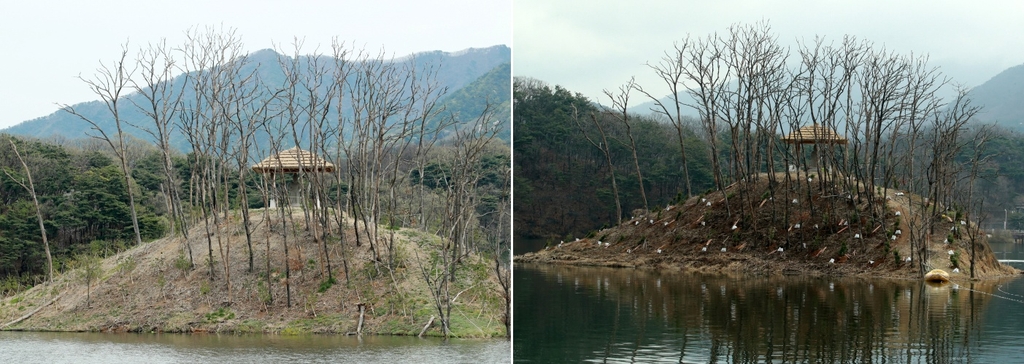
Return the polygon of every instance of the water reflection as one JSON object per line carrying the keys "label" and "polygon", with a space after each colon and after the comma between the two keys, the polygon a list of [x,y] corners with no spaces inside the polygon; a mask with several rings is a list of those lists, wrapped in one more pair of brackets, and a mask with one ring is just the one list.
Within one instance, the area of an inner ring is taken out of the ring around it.
{"label": "water reflection", "polygon": [[299,336],[254,335],[250,336],[215,335],[68,333],[23,332],[0,332],[0,357],[6,363],[186,363],[340,363],[473,362],[483,363],[507,362],[510,355],[509,342],[502,340],[459,340],[421,339],[413,337],[367,336],[362,337],[305,335]]}
{"label": "water reflection", "polygon": [[[979,361],[978,348],[991,330],[983,330],[985,307],[997,299],[1021,312],[1024,303],[1006,292],[1007,281],[976,282],[967,286],[931,286],[917,281],[841,278],[767,277],[665,273],[620,269],[554,266],[515,267],[515,360],[543,362],[735,362],[744,363],[767,362],[956,362]],[[984,358],[993,359],[991,349]]]}

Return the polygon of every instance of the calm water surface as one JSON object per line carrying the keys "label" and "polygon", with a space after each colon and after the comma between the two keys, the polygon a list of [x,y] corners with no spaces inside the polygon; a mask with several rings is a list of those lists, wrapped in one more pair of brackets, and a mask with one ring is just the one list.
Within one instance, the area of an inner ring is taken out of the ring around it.
{"label": "calm water surface", "polygon": [[336,336],[240,336],[218,335],[57,333],[0,332],[0,362],[5,363],[387,363],[492,363],[509,362],[511,345],[505,340],[450,340],[368,336],[364,338]]}
{"label": "calm water surface", "polygon": [[[548,362],[817,363],[1024,363],[1024,277],[974,283],[964,286],[933,286],[912,280],[782,277],[756,277],[670,273],[624,269],[520,265],[515,266],[514,357],[515,362]],[[1024,247],[1009,244],[992,246],[1000,259],[1024,260]]]}

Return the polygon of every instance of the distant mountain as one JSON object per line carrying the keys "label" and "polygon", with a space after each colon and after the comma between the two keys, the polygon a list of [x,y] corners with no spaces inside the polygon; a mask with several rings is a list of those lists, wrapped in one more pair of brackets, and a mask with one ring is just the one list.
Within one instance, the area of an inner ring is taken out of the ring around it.
{"label": "distant mountain", "polygon": [[[394,63],[411,61],[420,69],[431,65],[437,68],[437,82],[448,89],[448,94],[442,101],[463,104],[473,104],[493,97],[493,88],[502,86],[485,86],[481,84],[498,82],[492,74],[503,66],[507,69],[511,59],[511,49],[504,44],[485,48],[472,48],[456,52],[429,51],[394,59]],[[42,138],[57,136],[72,138],[82,138],[91,127],[88,123],[64,111],[57,111],[49,115],[23,122],[0,132]],[[265,83],[272,85],[283,85],[284,74],[280,66],[281,62],[290,62],[292,58],[268,49],[250,53],[244,74],[254,70]],[[76,111],[96,121],[109,133],[115,130],[113,120],[105,104],[98,100],[71,105]],[[120,108],[122,119],[134,123],[141,123],[145,126],[153,125],[138,109],[132,105],[131,100],[142,103],[142,96],[135,92],[123,97]],[[190,150],[189,145],[182,134],[172,135],[172,144],[181,151]],[[126,132],[144,140],[152,139],[148,134],[133,128],[126,128]],[[187,75],[179,75],[170,82],[180,87]],[[505,71],[505,90],[510,90],[510,72]],[[461,91],[470,86],[479,92]],[[186,89],[185,99],[190,98],[190,90]],[[348,112],[350,106],[345,104],[343,112]],[[326,62],[334,64],[329,58]],[[481,101],[472,101],[477,97]]]}
{"label": "distant mountain", "polygon": [[489,105],[496,118],[506,127],[497,135],[500,139],[511,142],[511,63],[503,63],[464,87],[448,95],[441,103],[445,109],[441,117],[451,116],[464,122],[475,120]]}
{"label": "distant mountain", "polygon": [[1024,131],[1024,65],[1019,65],[1006,69],[986,82],[972,89],[970,95],[976,105],[983,107],[982,112],[976,117],[979,121],[995,123],[1010,130]]}

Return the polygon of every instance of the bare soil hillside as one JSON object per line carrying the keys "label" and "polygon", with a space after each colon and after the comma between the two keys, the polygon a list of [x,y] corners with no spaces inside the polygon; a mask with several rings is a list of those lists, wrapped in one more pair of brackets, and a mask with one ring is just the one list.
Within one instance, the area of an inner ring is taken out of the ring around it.
{"label": "bare soil hillside", "polygon": [[[943,269],[951,273],[953,281],[970,279],[972,229],[977,230],[969,222],[961,221],[954,211],[947,211],[932,219],[932,226],[927,228],[920,205],[919,197],[896,190],[878,191],[872,195],[883,210],[881,222],[867,218],[867,204],[821,186],[810,174],[792,172],[787,179],[784,172],[777,175],[775,194],[769,192],[767,175],[761,175],[753,183],[729,186],[725,191],[690,198],[684,202],[650,212],[636,211],[631,219],[615,227],[593,232],[589,236],[551,244],[541,251],[515,256],[515,262],[548,263],[718,272],[730,271],[758,274],[855,275],[883,277],[920,278],[922,266],[917,260],[922,256],[912,245],[925,244],[927,252],[923,270]],[[984,234],[974,234],[977,279],[1020,274],[1018,270],[999,263],[989,247]]]}

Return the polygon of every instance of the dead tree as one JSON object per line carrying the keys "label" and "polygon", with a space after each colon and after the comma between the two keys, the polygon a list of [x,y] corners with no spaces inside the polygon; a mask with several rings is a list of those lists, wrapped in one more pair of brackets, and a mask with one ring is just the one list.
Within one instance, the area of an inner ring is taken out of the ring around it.
{"label": "dead tree", "polygon": [[127,44],[122,47],[121,57],[110,65],[101,64],[94,79],[86,79],[80,76],[78,78],[88,85],[93,92],[100,97],[111,114],[116,130],[116,140],[110,137],[98,121],[93,120],[78,112],[72,107],[68,105],[61,105],[62,110],[76,116],[90,124],[93,132],[90,136],[104,141],[111,149],[119,160],[127,188],[132,222],[136,245],[142,245],[135,204],[131,172],[128,165],[127,149],[125,144],[123,128],[124,122],[121,118],[119,104],[121,100],[122,93],[131,81],[134,70],[128,69],[127,59],[128,49]]}
{"label": "dead tree", "polygon": [[4,173],[12,180],[30,193],[36,213],[41,236],[47,261],[47,284],[53,281],[53,266],[52,259],[42,213],[37,197],[31,172],[18,150],[12,138],[8,140],[16,156],[23,167],[27,180],[27,186],[23,180],[13,177],[8,170],[4,168]]}

